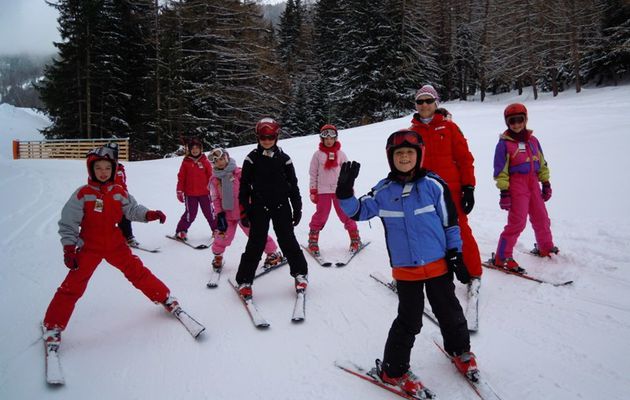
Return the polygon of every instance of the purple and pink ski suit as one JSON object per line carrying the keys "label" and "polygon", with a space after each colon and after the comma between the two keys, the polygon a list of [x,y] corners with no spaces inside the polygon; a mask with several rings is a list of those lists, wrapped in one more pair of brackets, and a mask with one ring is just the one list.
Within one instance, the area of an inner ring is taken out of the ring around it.
{"label": "purple and pink ski suit", "polygon": [[494,161],[494,177],[497,187],[501,190],[508,190],[511,198],[511,205],[508,216],[508,222],[500,236],[496,254],[502,260],[513,257],[513,249],[519,236],[526,226],[528,214],[534,231],[538,248],[542,251],[551,249],[554,245],[550,227],[551,223],[543,200],[540,182],[549,182],[549,169],[539,142],[530,129],[522,132],[522,141],[516,140],[512,137],[517,135],[507,129],[501,136],[495,150]]}

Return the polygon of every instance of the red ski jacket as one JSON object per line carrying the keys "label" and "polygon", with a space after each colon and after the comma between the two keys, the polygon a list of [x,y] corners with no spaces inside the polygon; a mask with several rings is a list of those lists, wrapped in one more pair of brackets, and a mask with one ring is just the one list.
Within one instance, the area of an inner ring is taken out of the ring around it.
{"label": "red ski jacket", "polygon": [[421,121],[418,114],[414,114],[410,129],[420,134],[424,141],[425,151],[423,162],[423,167],[436,173],[448,184],[451,189],[467,185],[475,186],[476,182],[474,172],[474,158],[469,150],[466,139],[457,125],[450,121],[445,120],[441,114],[435,114],[432,120],[427,125]]}
{"label": "red ski jacket", "polygon": [[184,157],[178,173],[177,192],[182,192],[188,196],[202,196],[209,195],[209,182],[212,175],[212,166],[205,154],[202,153],[196,160],[190,156]]}

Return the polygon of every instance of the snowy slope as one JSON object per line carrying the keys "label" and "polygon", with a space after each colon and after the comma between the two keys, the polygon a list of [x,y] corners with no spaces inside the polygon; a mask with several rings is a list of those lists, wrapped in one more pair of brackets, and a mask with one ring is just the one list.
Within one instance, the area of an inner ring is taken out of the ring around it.
{"label": "snowy slope", "polygon": [[43,140],[43,136],[37,131],[50,125],[50,121],[46,116],[31,109],[15,107],[6,103],[0,104],[0,159],[12,159],[13,155],[12,150],[12,140]]}
{"label": "snowy slope", "polygon": [[[63,337],[62,359],[67,385],[54,390],[46,387],[39,324],[53,293],[66,274],[57,233],[57,223],[63,203],[86,178],[84,161],[38,160],[12,160],[0,157],[0,210],[0,242],[3,258],[0,270],[0,322],[0,399],[326,399],[388,399],[390,394],[339,371],[332,362],[348,358],[366,366],[381,356],[386,335],[396,312],[397,298],[368,277],[371,272],[389,273],[381,222],[359,223],[362,236],[373,243],[346,268],[320,268],[308,258],[310,271],[306,322],[297,326],[290,322],[294,293],[287,266],[260,279],[253,287],[260,309],[273,325],[268,331],[256,331],[225,278],[234,275],[246,239],[240,232],[226,254],[227,264],[219,288],[206,289],[211,252],[193,250],[163,237],[172,233],[183,208],[175,197],[175,179],[181,158],[126,163],[129,187],[140,203],[167,212],[166,225],[133,223],[136,237],[147,246],[161,246],[161,254],[137,253],[171,289],[185,308],[208,328],[198,342],[159,307],[149,302],[115,269],[104,263],[96,272]],[[630,132],[630,85],[543,97],[535,102],[524,94],[491,97],[485,102],[461,102],[445,104],[466,135],[476,160],[477,203],[470,220],[485,259],[493,251],[507,215],[498,208],[498,192],[492,181],[492,157],[498,134],[503,128],[502,110],[509,101],[524,101],[530,110],[530,124],[541,141],[551,167],[553,196],[548,204],[555,240],[562,253],[551,261],[520,254],[516,257],[533,274],[554,280],[575,279],[573,286],[559,288],[534,283],[489,270],[484,271],[480,302],[480,331],[470,338],[482,371],[504,399],[560,399],[591,398],[624,399],[630,390],[630,345],[630,218],[628,212],[630,181],[627,175],[627,137]],[[363,163],[355,191],[361,195],[387,173],[384,145],[388,133],[409,125],[407,117],[341,132],[342,147],[350,158]],[[412,368],[443,399],[475,399],[474,393],[455,374],[452,366],[430,341],[438,329],[427,320],[412,352]],[[307,137],[280,141],[295,163],[303,195],[308,189],[308,164],[319,138]],[[339,222],[332,216],[321,238],[322,248],[340,256],[349,241]],[[300,241],[305,242],[313,206],[305,196],[304,217],[296,231]],[[189,233],[192,241],[208,240],[209,233],[200,215]],[[529,226],[517,246],[525,253],[535,241]],[[240,164],[252,145],[230,150]],[[463,299],[464,286],[457,284],[458,293]]]}

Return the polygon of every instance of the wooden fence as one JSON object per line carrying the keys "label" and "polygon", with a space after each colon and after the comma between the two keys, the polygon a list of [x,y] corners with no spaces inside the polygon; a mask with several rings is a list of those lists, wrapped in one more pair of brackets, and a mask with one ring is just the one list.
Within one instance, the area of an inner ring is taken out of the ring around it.
{"label": "wooden fence", "polygon": [[13,141],[13,159],[20,159],[26,158],[37,159],[45,159],[49,158],[64,159],[83,159],[90,150],[104,145],[111,142],[116,142],[119,146],[119,160],[128,161],[130,153],[129,138],[124,139],[68,139],[35,141]]}

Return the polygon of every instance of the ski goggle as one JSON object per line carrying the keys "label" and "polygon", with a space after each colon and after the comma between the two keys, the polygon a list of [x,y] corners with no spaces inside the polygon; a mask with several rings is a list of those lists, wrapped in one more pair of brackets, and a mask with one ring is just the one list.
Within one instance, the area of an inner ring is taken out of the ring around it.
{"label": "ski goggle", "polygon": [[320,132],[320,137],[323,138],[336,138],[338,133],[333,129],[326,129]]}
{"label": "ski goggle", "polygon": [[210,153],[210,161],[213,163],[215,163],[225,155],[225,152],[220,148],[215,148],[217,149],[213,149]]}
{"label": "ski goggle", "polygon": [[117,161],[117,155],[118,151],[106,145],[106,146],[101,147],[93,149],[92,150],[88,152],[87,156],[94,155],[103,158],[107,158],[113,161]]}
{"label": "ski goggle", "polygon": [[387,149],[400,146],[404,144],[408,144],[414,147],[422,147],[423,143],[422,139],[419,134],[414,131],[405,130],[403,131],[399,131],[394,133],[388,138],[387,143]]}
{"label": "ski goggle", "polygon": [[271,141],[276,140],[277,136],[278,135],[259,135],[258,137],[260,141]]}
{"label": "ski goggle", "polygon": [[520,115],[518,116],[513,116],[508,118],[507,121],[508,124],[511,125],[523,123],[525,121],[525,117]]}
{"label": "ski goggle", "polygon": [[418,105],[427,104],[431,104],[435,103],[436,100],[433,98],[427,98],[425,99],[416,99],[415,102]]}

